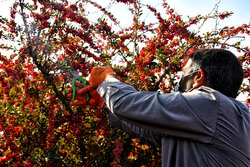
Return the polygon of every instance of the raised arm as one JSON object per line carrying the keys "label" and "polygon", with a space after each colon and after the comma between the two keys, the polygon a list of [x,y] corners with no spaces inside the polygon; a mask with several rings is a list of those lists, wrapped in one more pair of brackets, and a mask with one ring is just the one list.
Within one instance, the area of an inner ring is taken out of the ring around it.
{"label": "raised arm", "polygon": [[114,78],[106,78],[102,84],[98,88],[98,92],[102,97],[106,103],[108,108],[120,119],[141,128],[150,130],[161,134],[187,138],[203,142],[209,143],[214,135],[216,124],[216,118],[217,114],[213,114],[210,112],[218,112],[217,100],[211,91],[205,88],[201,88],[195,91],[184,94],[179,93],[169,94],[162,94],[158,92],[139,92],[129,85],[125,84]]}
{"label": "raised arm", "polygon": [[125,121],[121,120],[114,115],[113,113],[109,113],[108,117],[109,121],[110,124],[115,127],[119,129],[121,129],[125,131],[133,137],[135,138],[139,138],[142,143],[147,144],[153,145],[157,147],[160,147],[161,145],[161,141],[162,135],[153,131],[146,129],[141,128],[131,124]]}

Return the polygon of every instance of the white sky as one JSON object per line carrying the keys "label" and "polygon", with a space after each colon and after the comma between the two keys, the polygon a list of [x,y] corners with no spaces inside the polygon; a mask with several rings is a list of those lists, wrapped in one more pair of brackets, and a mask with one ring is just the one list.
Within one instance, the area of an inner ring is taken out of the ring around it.
{"label": "white sky", "polygon": [[[230,11],[235,12],[232,16],[219,23],[219,27],[230,26],[239,26],[243,24],[250,24],[250,0],[221,0],[219,4],[219,12]],[[195,16],[198,14],[205,15],[211,12],[214,7],[220,0],[165,0],[177,13],[181,15],[185,18],[188,16]],[[111,5],[110,10],[118,20],[122,20],[120,21],[121,26],[125,26],[130,24],[131,19],[128,20],[129,14],[125,5],[121,5],[117,7],[117,5]],[[9,6],[16,0],[0,0],[0,15],[5,17],[9,17]],[[162,6],[162,0],[140,0],[144,4],[149,4],[154,7],[158,9],[162,9],[161,4]],[[109,0],[92,0],[99,3],[103,5],[103,7],[108,7],[112,1]],[[145,17],[145,21],[153,19],[153,15],[149,13],[145,13],[143,16]],[[250,40],[250,36],[247,36],[244,41],[242,41],[243,45],[249,46]],[[214,24],[207,23],[204,30],[209,29],[214,29]],[[243,94],[238,98],[242,101],[246,98]],[[94,18],[97,10],[92,12]],[[74,1],[76,0],[71,0]]]}
{"label": "white sky", "polygon": [[[243,23],[249,23],[250,21],[250,0],[221,0],[220,4],[219,5],[219,11],[230,11],[234,12],[234,15],[232,16],[224,22],[223,21],[223,25],[233,25],[237,26],[242,24]],[[219,2],[219,0],[208,0],[204,1],[200,0],[166,0],[167,3],[180,14],[184,16],[194,16],[198,14],[202,14],[203,15],[207,14],[213,9],[215,4]],[[10,5],[16,0],[0,0],[0,15],[8,17],[9,15],[9,9]],[[126,16],[127,16],[127,12],[121,7],[114,9],[111,10],[113,11],[115,16],[119,18],[123,18],[123,21]],[[155,8],[161,7],[162,1],[163,0],[142,0],[140,1],[144,4],[149,4],[152,6],[157,7]],[[111,1],[109,0],[92,0],[107,6]],[[76,0],[71,0],[74,1]]]}

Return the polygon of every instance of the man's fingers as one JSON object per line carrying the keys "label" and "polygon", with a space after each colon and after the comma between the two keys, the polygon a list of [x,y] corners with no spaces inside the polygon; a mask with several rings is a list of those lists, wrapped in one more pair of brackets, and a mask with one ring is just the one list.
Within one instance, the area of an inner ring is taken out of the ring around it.
{"label": "man's fingers", "polygon": [[[101,110],[102,106],[104,102],[104,101],[98,93],[96,89],[93,88],[88,85],[89,86],[84,87],[79,90],[76,90],[76,93],[74,101],[70,103],[70,105],[75,106],[84,106],[88,104],[92,106],[98,107],[96,108],[99,110]],[[73,95],[71,87],[68,91],[70,92],[67,97],[70,99],[71,99]],[[90,97],[89,101],[87,103],[87,93],[89,93]],[[76,86],[78,86],[77,84]],[[80,85],[79,86],[80,88]]]}
{"label": "man's fingers", "polygon": [[75,82],[75,86],[81,88],[85,87],[84,86],[83,84],[79,82]]}
{"label": "man's fingers", "polygon": [[79,90],[78,91],[77,93],[80,94],[84,94],[90,91],[91,89],[89,85]]}
{"label": "man's fingers", "polygon": [[[76,82],[75,81],[75,86],[79,88],[83,88],[84,87],[82,83]],[[72,87],[71,89],[70,87],[68,90],[69,93],[72,93],[73,91]]]}
{"label": "man's fingers", "polygon": [[83,101],[74,101],[69,104],[72,106],[82,106],[86,105],[87,101],[86,103],[86,100],[81,100]]}
{"label": "man's fingers", "polygon": [[82,96],[77,96],[79,95],[75,96],[74,100],[85,100],[86,101],[87,96],[86,95]]}
{"label": "man's fingers", "polygon": [[[82,100],[87,98],[87,95],[85,94],[81,95],[77,92],[75,96],[74,100]],[[73,95],[72,93],[68,94],[67,97],[68,99],[72,99]]]}

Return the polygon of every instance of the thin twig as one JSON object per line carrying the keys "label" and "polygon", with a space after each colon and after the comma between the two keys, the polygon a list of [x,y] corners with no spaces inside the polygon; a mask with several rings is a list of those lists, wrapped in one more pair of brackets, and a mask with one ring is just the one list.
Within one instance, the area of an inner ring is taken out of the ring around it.
{"label": "thin twig", "polygon": [[169,65],[169,66],[165,68],[164,73],[160,76],[159,80],[156,81],[153,86],[152,91],[157,91],[159,87],[160,84],[166,75],[167,74],[169,73],[170,67],[172,65]]}
{"label": "thin twig", "polygon": [[211,14],[216,8],[219,4],[220,4],[221,0],[219,0],[215,5],[214,7],[208,15],[207,18],[204,19],[202,23],[198,28],[198,30],[196,34],[197,34],[201,31],[200,30],[206,21],[208,17],[209,18]]}

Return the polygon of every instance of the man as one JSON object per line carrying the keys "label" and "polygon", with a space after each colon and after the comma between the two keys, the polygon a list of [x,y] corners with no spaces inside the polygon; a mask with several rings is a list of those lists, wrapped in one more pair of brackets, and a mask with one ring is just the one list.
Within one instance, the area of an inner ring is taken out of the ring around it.
{"label": "man", "polygon": [[[238,102],[235,98],[243,80],[243,71],[239,61],[231,52],[220,49],[207,49],[205,50],[199,50],[189,56],[189,60],[183,69],[183,76],[179,84],[179,91],[171,94],[162,94],[158,92],[139,92],[129,85],[121,82],[116,78],[113,70],[109,67],[96,67],[92,69],[89,86],[78,91],[78,97],[85,96],[86,91],[90,93],[91,98],[100,104],[104,101],[111,112],[110,117],[110,122],[115,126],[123,129],[129,133],[145,141],[162,148],[162,167],[215,167],[219,166],[226,167],[236,166],[241,167],[250,167],[250,114],[247,108],[242,103]],[[95,95],[97,90],[100,95]],[[76,105],[73,101],[72,105]]]}

